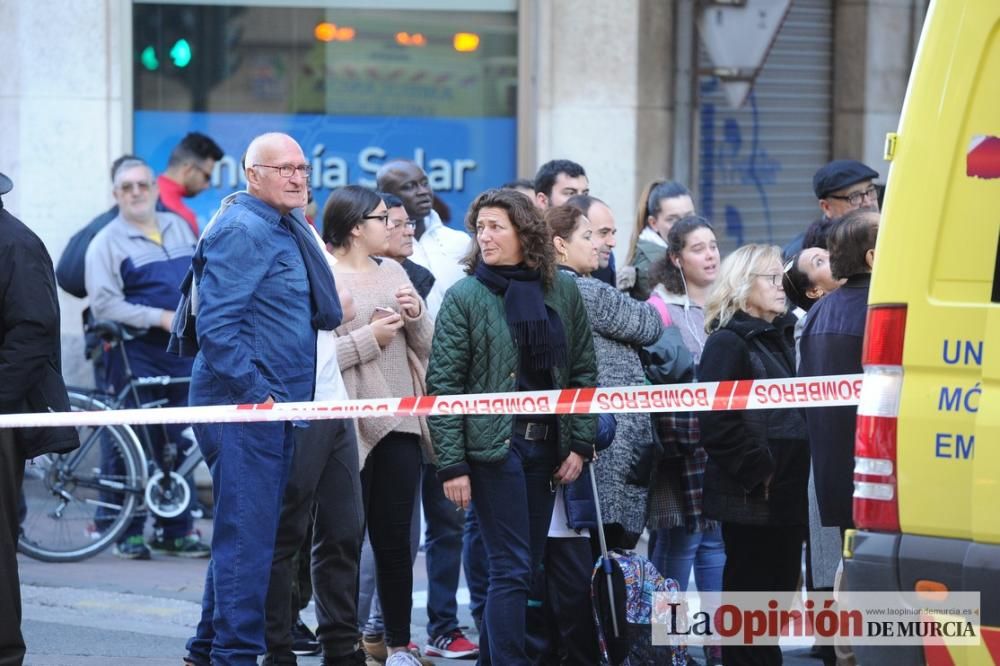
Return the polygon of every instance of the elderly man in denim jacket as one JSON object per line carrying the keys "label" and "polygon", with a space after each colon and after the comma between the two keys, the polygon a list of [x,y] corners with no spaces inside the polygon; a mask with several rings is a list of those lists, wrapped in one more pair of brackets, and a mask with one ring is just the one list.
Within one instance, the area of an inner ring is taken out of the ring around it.
{"label": "elderly man in denim jacket", "polygon": [[[313,399],[316,329],[331,330],[340,324],[341,312],[331,273],[308,228],[289,214],[306,203],[309,166],[299,145],[288,135],[271,133],[253,139],[246,154],[247,193],[240,193],[205,235],[192,261],[198,294],[197,334],[199,351],[193,365],[190,398],[191,405],[304,401]],[[198,442],[212,470],[215,514],[212,560],[206,575],[202,617],[195,636],[188,643],[187,663],[203,666],[251,665],[265,650],[265,601],[279,515],[293,449],[293,425],[289,421],[196,425]]]}

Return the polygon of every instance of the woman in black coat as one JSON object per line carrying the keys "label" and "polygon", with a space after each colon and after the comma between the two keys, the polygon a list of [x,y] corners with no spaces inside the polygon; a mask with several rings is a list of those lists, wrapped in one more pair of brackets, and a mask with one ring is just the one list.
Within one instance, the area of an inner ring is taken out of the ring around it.
{"label": "woman in black coat", "polygon": [[[704,483],[704,514],[721,522],[726,552],[722,591],[794,591],[798,584],[803,540],[807,523],[807,482],[809,470],[809,452],[805,422],[798,409],[700,412],[701,442],[709,456]],[[795,372],[793,338],[794,316],[787,314],[779,247],[749,244],[733,252],[721,264],[720,273],[706,301],[706,328],[709,333],[699,367],[701,381],[794,378]],[[728,666],[747,664],[782,664],[779,647],[723,647],[723,662]]]}

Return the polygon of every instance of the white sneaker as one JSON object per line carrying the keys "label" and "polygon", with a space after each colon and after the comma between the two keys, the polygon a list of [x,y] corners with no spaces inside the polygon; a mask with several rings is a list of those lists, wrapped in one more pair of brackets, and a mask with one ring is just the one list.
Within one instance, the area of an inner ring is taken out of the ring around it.
{"label": "white sneaker", "polygon": [[390,655],[385,663],[385,666],[423,666],[422,661],[408,651],[399,651]]}

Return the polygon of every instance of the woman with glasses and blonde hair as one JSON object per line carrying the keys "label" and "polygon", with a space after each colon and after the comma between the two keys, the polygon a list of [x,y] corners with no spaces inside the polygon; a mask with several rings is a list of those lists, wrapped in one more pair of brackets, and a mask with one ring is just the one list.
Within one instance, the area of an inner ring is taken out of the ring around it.
{"label": "woman with glasses and blonde hair", "polygon": [[[357,317],[337,329],[337,356],[349,397],[357,399],[422,395],[434,326],[423,303],[399,262],[380,258],[388,249],[392,224],[385,203],[375,192],[353,184],[331,192],[323,212],[323,239],[337,260],[334,269],[336,280],[352,292]],[[421,446],[430,458],[432,454],[425,419],[412,415],[358,419],[357,430],[366,521],[376,563],[377,586],[385,624],[384,638],[390,656],[401,652],[402,663],[421,663],[409,653],[413,581],[410,542],[411,518],[422,465]]]}
{"label": "woman with glasses and blonde hair", "polygon": [[[809,471],[809,448],[804,417],[797,408],[699,412],[701,443],[709,456],[704,479],[704,515],[720,522],[727,556],[723,572],[723,591],[749,591],[792,592],[797,588],[807,521],[807,482]],[[793,338],[794,316],[787,313],[780,247],[754,244],[741,247],[724,259],[705,304],[707,338],[698,368],[700,381],[779,379],[796,377]],[[776,646],[723,646],[722,661],[728,666],[747,664],[782,664],[781,650]]]}

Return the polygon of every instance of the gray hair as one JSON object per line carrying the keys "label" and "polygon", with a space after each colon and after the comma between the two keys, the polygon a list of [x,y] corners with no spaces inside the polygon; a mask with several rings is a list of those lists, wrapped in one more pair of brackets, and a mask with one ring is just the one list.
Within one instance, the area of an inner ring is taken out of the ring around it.
{"label": "gray hair", "polygon": [[119,176],[125,171],[137,167],[144,167],[149,170],[151,176],[155,176],[151,167],[146,161],[138,157],[130,157],[117,164],[112,179],[113,184],[116,188],[119,183]]}

